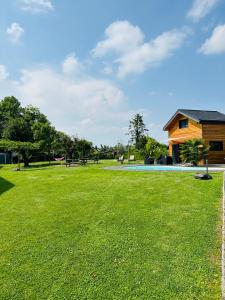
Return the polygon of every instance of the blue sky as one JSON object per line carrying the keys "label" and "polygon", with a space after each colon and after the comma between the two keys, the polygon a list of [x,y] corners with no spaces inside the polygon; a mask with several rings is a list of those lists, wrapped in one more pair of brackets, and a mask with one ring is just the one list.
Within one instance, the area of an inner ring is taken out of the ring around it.
{"label": "blue sky", "polygon": [[15,95],[23,105],[31,104],[37,106],[46,114],[57,129],[89,139],[96,143],[114,144],[127,141],[128,120],[137,112],[142,113],[150,135],[166,143],[167,134],[161,130],[163,126],[178,108],[217,110],[225,113],[225,0],[175,0],[171,1],[159,0],[122,0],[63,1],[57,0],[12,0],[1,3],[0,18],[0,97]]}

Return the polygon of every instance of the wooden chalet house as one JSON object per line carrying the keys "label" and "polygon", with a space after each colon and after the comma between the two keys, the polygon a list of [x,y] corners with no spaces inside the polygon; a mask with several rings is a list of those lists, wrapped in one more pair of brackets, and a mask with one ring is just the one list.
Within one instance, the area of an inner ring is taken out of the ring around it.
{"label": "wooden chalet house", "polygon": [[169,145],[169,154],[173,157],[173,161],[176,163],[180,162],[179,154],[180,150],[180,145],[186,141],[192,139],[197,139],[202,138],[205,142],[208,147],[209,147],[208,160],[210,164],[225,164],[225,115],[217,111],[191,110],[184,109],[180,109],[176,111],[176,112],[164,127],[164,131],[168,131]]}

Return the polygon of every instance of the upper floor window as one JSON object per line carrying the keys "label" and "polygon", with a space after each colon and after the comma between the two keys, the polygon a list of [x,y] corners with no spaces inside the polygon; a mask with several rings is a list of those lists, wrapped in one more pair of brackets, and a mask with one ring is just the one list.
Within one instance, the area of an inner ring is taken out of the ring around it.
{"label": "upper floor window", "polygon": [[179,123],[179,127],[180,129],[185,128],[189,127],[188,126],[188,119],[182,119],[184,120],[180,120]]}
{"label": "upper floor window", "polygon": [[210,150],[211,151],[223,151],[223,141],[211,141],[209,142]]}

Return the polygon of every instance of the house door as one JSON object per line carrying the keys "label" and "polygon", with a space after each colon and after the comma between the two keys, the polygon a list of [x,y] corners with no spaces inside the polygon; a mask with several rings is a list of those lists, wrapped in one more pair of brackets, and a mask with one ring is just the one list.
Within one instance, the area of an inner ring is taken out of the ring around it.
{"label": "house door", "polygon": [[180,157],[180,145],[178,144],[174,144],[172,147],[172,152],[173,162],[175,163],[179,163],[181,162]]}

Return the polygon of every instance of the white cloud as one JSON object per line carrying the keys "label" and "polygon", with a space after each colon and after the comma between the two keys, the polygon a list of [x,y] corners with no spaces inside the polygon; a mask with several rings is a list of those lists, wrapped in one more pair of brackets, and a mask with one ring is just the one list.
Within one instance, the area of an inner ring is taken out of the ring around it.
{"label": "white cloud", "polygon": [[20,1],[21,7],[21,9],[25,11],[28,11],[32,13],[41,13],[49,11],[52,11],[54,8],[51,0],[22,0]]}
{"label": "white cloud", "polygon": [[144,43],[144,35],[138,27],[131,24],[127,21],[119,21],[113,23],[106,29],[105,33],[106,39],[98,43],[96,47],[92,51],[94,57],[101,57],[106,55],[109,53],[113,53],[117,55],[116,63],[118,64],[118,70],[117,75],[121,78],[133,73],[139,73],[143,72],[148,68],[152,67],[159,64],[164,60],[172,55],[175,50],[181,47],[187,35],[187,29],[179,30],[173,30],[163,33],[154,39]]}
{"label": "white cloud", "polygon": [[88,113],[89,116],[96,117],[100,117],[99,112],[103,112],[108,109],[112,111],[123,103],[124,97],[122,91],[110,82],[109,81],[93,79],[86,79],[80,80],[68,78],[61,74],[55,72],[49,68],[44,68],[46,69],[23,70],[21,78],[17,86],[18,90],[24,98],[37,104],[45,110],[49,110],[49,114],[52,115],[64,112],[75,115],[76,114],[83,117]]}
{"label": "white cloud", "polygon": [[18,98],[25,100],[24,105],[29,103],[39,107],[49,118],[59,131],[61,130],[71,134],[78,134],[79,136],[88,138],[97,143],[116,143],[119,137],[126,138],[121,128],[128,126],[128,121],[131,115],[127,107],[126,98],[122,91],[114,84],[109,81],[92,78],[88,78],[80,80],[58,73],[49,68],[43,69],[23,70],[21,78],[18,82],[13,84],[13,89]]}
{"label": "white cloud", "polygon": [[64,74],[68,75],[72,75],[79,72],[81,68],[80,63],[79,63],[77,58],[74,53],[70,53],[65,59],[62,64],[62,70]]}
{"label": "white cloud", "polygon": [[82,74],[77,74],[80,76],[70,76],[49,66],[40,66],[30,69],[23,69],[18,80],[13,81],[9,79],[0,82],[0,99],[8,95],[13,95],[19,99],[23,106],[30,104],[39,107],[42,112],[46,114],[56,129],[72,134],[76,134],[80,137],[84,137],[91,140],[97,144],[103,143],[111,145],[116,143],[120,140],[126,143],[128,138],[126,134],[128,129],[129,120],[136,112],[143,113],[147,120],[149,112],[147,110],[139,109],[130,110],[129,102],[126,96],[123,92],[116,84],[109,80],[105,80],[92,77],[87,73],[87,69],[84,67]]}
{"label": "white cloud", "polygon": [[111,75],[113,72],[113,70],[111,66],[107,65],[103,68],[102,73],[106,75]]}
{"label": "white cloud", "polygon": [[129,74],[134,73],[140,73],[144,72],[148,68],[153,67],[160,64],[163,61],[172,55],[175,50],[181,47],[186,36],[186,32],[177,30],[171,30],[173,31],[166,32],[162,34],[153,40],[152,39],[149,43],[145,43],[136,49],[132,52],[126,54],[118,59],[119,64],[118,75],[120,78],[124,77]]}
{"label": "white cloud", "polygon": [[105,31],[105,38],[104,40],[99,42],[92,52],[95,57],[100,57],[110,52],[125,53],[132,50],[137,48],[143,42],[144,36],[138,26],[134,26],[127,21],[117,21],[108,26]]}
{"label": "white cloud", "polygon": [[50,67],[41,68],[39,67],[34,69],[25,69],[21,71],[21,76],[17,81],[13,81],[6,79],[4,82],[0,80],[0,98],[9,95],[14,95],[25,105],[31,104],[40,108],[41,111],[47,115],[49,119],[56,128],[70,134],[78,134],[78,136],[87,138],[98,144],[102,143],[111,144],[117,143],[119,138],[127,143],[127,136],[125,135],[128,125],[128,121],[136,112],[129,110],[127,99],[122,90],[113,83],[111,81],[93,78],[87,75],[79,79],[76,77],[69,77],[63,73],[57,72]]}
{"label": "white cloud", "polygon": [[207,39],[200,48],[199,51],[200,52],[207,55],[210,54],[219,54],[225,52],[225,24],[223,25],[218,25],[214,30],[210,38]]}
{"label": "white cloud", "polygon": [[211,12],[212,8],[213,10],[220,0],[194,0],[192,7],[186,16],[196,22],[198,21],[204,17]]}
{"label": "white cloud", "polygon": [[11,24],[10,27],[8,27],[6,31],[11,42],[15,43],[15,44],[20,42],[20,40],[24,33],[24,29],[17,23],[15,22]]}
{"label": "white cloud", "polygon": [[8,73],[5,66],[4,65],[0,65],[0,81],[1,81],[5,80],[8,76]]}

